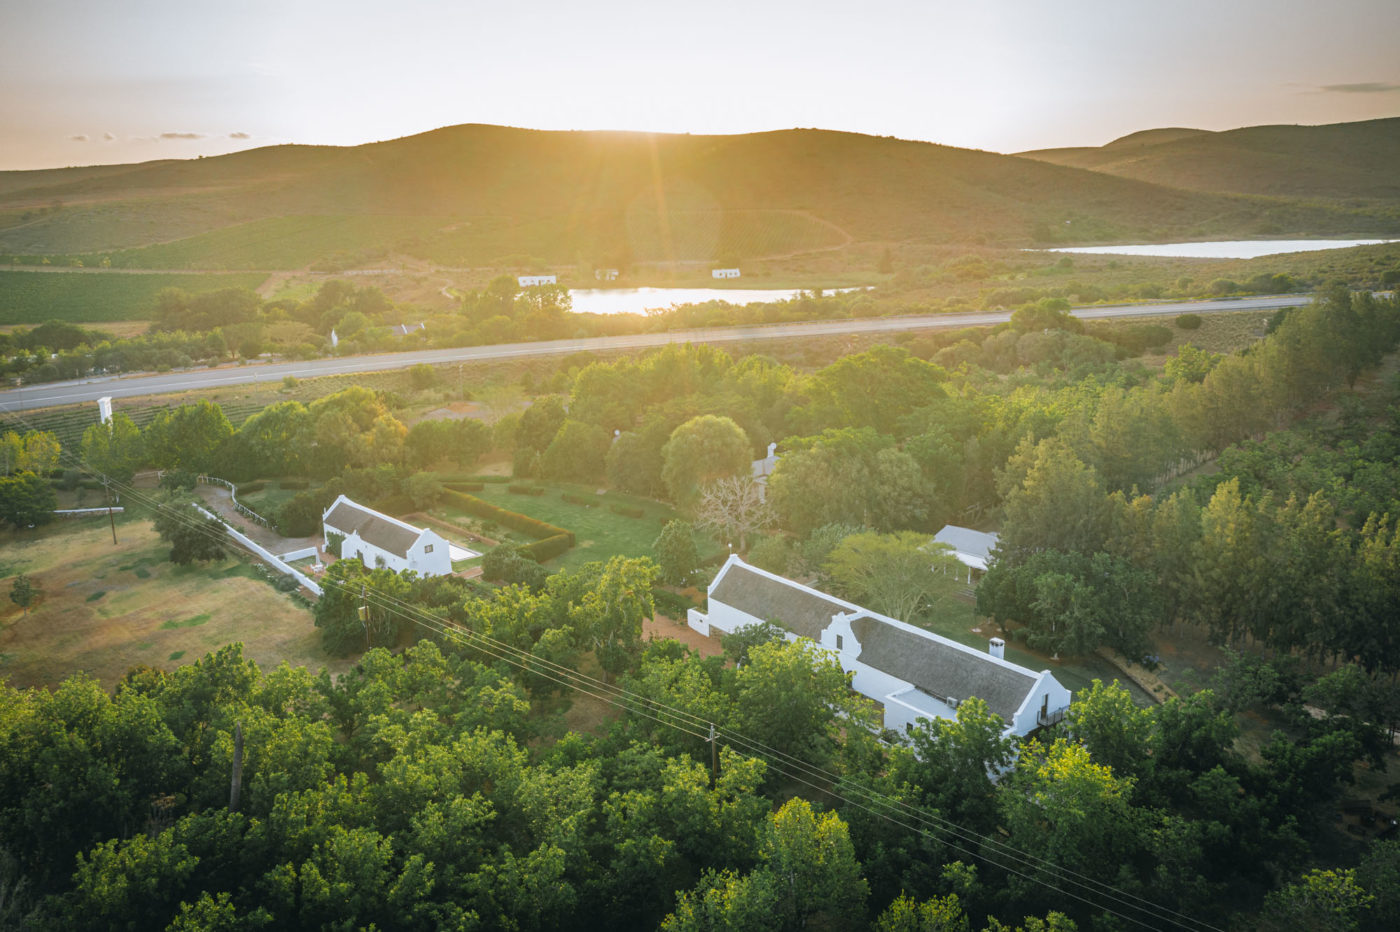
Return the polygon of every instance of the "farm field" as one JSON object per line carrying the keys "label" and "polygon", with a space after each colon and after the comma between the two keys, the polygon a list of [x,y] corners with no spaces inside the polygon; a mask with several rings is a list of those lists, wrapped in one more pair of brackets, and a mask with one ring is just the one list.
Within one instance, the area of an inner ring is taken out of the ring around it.
{"label": "farm field", "polygon": [[[506,483],[485,483],[483,491],[471,493],[493,504],[574,531],[577,541],[576,547],[545,563],[551,570],[570,569],[591,561],[603,561],[614,555],[632,556],[651,556],[652,545],[666,521],[676,517],[674,509],[658,502],[614,492],[599,494],[592,488],[567,483],[530,483],[546,491],[539,496],[510,492]],[[486,528],[481,520],[445,504],[430,510],[432,515],[457,524],[478,529],[484,536],[519,544],[529,543],[531,538],[503,528]],[[721,548],[702,534],[696,534],[701,560],[719,555]],[[630,518],[610,511],[612,505],[643,509],[643,518]],[[563,494],[598,502],[590,505],[577,505],[562,500]]]}
{"label": "farm field", "polygon": [[150,318],[156,295],[164,288],[174,287],[197,293],[233,288],[257,288],[267,277],[261,273],[215,274],[133,274],[117,272],[66,272],[0,271],[0,324],[38,324],[52,319],[87,324]]}
{"label": "farm field", "polygon": [[145,519],[128,518],[118,524],[119,546],[113,546],[106,522],[56,523],[38,530],[0,535],[0,578],[26,572],[42,587],[43,596],[26,617],[7,598],[0,610],[0,675],[17,688],[49,686],[78,671],[86,672],[110,690],[132,666],[142,664],[165,669],[192,662],[228,643],[242,642],[245,655],[267,670],[281,663],[335,671],[349,664],[326,657],[309,611],[258,577],[253,566],[239,558],[203,567],[178,567],[167,560],[168,549]]}

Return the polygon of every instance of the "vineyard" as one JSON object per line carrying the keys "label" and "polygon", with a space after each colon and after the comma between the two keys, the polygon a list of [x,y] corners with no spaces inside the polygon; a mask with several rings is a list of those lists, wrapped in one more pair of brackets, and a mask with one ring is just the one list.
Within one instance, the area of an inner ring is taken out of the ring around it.
{"label": "vineyard", "polygon": [[452,222],[444,218],[396,216],[285,216],[237,224],[179,240],[115,252],[109,257],[116,268],[200,269],[234,270],[243,269],[288,270],[340,259],[353,265],[359,259],[371,260],[389,249],[409,251],[422,239]]}
{"label": "vineyard", "polygon": [[257,288],[267,277],[260,273],[202,275],[196,274],[128,274],[104,272],[54,272],[0,271],[0,324],[38,324],[52,319],[83,323],[146,319],[150,316],[156,296],[162,289],[173,287],[196,293],[229,288]]}

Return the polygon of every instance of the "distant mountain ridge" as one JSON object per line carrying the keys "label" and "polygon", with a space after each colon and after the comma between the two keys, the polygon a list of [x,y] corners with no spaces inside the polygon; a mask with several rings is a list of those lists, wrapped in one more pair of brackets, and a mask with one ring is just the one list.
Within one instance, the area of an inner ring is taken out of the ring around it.
{"label": "distant mountain ridge", "polygon": [[[1347,233],[1400,229],[1388,195],[1371,197],[1369,206],[1305,203],[1353,182],[1339,177],[1312,191],[1300,183],[1325,148],[1341,175],[1343,139],[1391,139],[1368,123],[1311,128],[1333,143],[1304,145],[1274,126],[1222,133],[1174,129],[1134,134],[1100,149],[1072,149],[1015,156],[836,131],[792,130],[729,136],[543,131],[470,124],[354,147],[281,145],[203,159],[0,173],[0,254],[102,256],[117,266],[160,268],[289,268],[400,253],[447,265],[478,265],[521,254],[554,263],[700,262],[778,256],[866,243],[916,242],[1009,245],[1289,233]],[[1193,189],[1144,169],[1138,178],[1123,165],[1169,163],[1158,155],[1223,139],[1252,158],[1278,161],[1276,174],[1299,177],[1284,200],[1238,196],[1269,192],[1198,185]],[[1380,168],[1353,158],[1349,171],[1378,173]],[[1281,140],[1271,154],[1264,137]]]}
{"label": "distant mountain ridge", "polygon": [[1099,147],[1063,148],[1019,153],[1024,157],[1068,167],[1075,167],[1187,190],[1294,198],[1317,198],[1389,202],[1400,200],[1400,117],[1368,121],[1317,126],[1258,126],[1219,132],[1173,128],[1136,132]]}

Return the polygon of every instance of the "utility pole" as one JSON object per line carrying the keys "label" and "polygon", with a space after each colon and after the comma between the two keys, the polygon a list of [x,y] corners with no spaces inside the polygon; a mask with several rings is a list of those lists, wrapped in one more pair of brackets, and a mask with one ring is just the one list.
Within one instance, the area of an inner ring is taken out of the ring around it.
{"label": "utility pole", "polygon": [[235,722],[234,731],[234,747],[229,808],[229,812],[237,812],[240,803],[243,761],[243,737],[241,722]]}
{"label": "utility pole", "polygon": [[104,488],[106,492],[107,503],[109,518],[114,546],[118,544],[115,528],[112,495],[109,478],[104,474]]}
{"label": "utility pole", "polygon": [[711,785],[712,790],[717,784],[718,773],[717,750],[717,735],[714,723],[710,723],[709,736],[706,740],[710,743],[712,752]]}
{"label": "utility pole", "polygon": [[362,583],[361,592],[361,619],[366,635],[366,651],[370,646],[369,613],[369,607],[367,603],[367,590],[366,585]]}

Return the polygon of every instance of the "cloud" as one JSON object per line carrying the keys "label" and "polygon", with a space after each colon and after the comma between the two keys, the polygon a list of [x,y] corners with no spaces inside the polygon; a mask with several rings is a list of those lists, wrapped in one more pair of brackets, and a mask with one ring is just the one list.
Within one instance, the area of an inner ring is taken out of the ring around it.
{"label": "cloud", "polygon": [[89,141],[89,137],[85,134],[79,134],[77,135],[72,135],[68,138],[72,141],[79,142],[85,142]]}
{"label": "cloud", "polygon": [[1321,92],[1336,93],[1384,93],[1400,91],[1400,84],[1377,82],[1357,83],[1327,85],[1320,88]]}
{"label": "cloud", "polygon": [[233,132],[228,134],[230,139],[241,140],[251,139],[251,136],[248,132]]}
{"label": "cloud", "polygon": [[196,140],[204,138],[204,134],[189,132],[167,132],[160,134],[158,138],[162,140]]}
{"label": "cloud", "polygon": [[103,136],[103,140],[108,142],[115,141],[117,137],[113,133],[109,132],[104,132]]}

